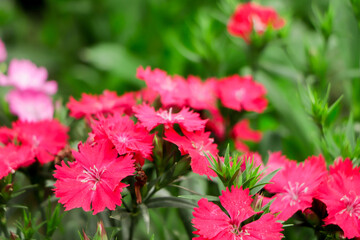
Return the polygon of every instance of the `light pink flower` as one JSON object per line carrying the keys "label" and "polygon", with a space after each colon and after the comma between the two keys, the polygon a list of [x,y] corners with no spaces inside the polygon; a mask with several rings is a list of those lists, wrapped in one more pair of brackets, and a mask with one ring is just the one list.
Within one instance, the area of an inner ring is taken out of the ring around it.
{"label": "light pink flower", "polygon": [[9,104],[10,111],[15,115],[17,115],[20,120],[25,121],[37,121],[49,119],[49,120],[53,118],[54,111],[54,107],[52,102],[52,98],[43,92],[30,90],[20,90],[14,89],[16,90],[12,90],[7,94],[6,99]]}
{"label": "light pink flower", "polygon": [[6,85],[13,86],[19,90],[30,90],[42,92],[51,95],[57,92],[57,85],[56,81],[46,81],[48,76],[47,70],[43,67],[38,68],[35,64],[28,60],[20,60],[14,59],[10,62],[8,71],[7,76],[3,76],[0,82],[1,85]]}
{"label": "light pink flower", "polygon": [[236,188],[233,186],[231,190],[222,191],[222,194],[219,198],[221,204],[228,214],[227,214],[217,205],[208,201],[207,199],[200,199],[198,203],[199,207],[194,209],[192,223],[197,230],[194,233],[200,236],[194,239],[211,240],[253,240],[257,239],[270,240],[280,240],[283,235],[281,234],[282,228],[282,224],[277,222],[272,214],[268,213],[262,216],[257,220],[241,226],[241,223],[257,213],[251,208],[252,199],[249,195],[249,189]]}
{"label": "light pink flower", "polygon": [[119,207],[122,203],[121,193],[126,184],[119,182],[125,178],[133,174],[135,170],[134,165],[134,161],[129,154],[124,157],[118,157],[117,151],[110,145],[105,142],[100,142],[92,146],[87,144],[79,145],[79,152],[73,151],[76,162],[70,162],[68,167],[63,161],[62,166],[56,166],[56,168],[54,176],[57,180],[55,184],[55,196],[59,198],[59,202],[64,204],[66,211],[81,207],[86,211],[93,210],[94,215],[102,211],[106,208],[110,210],[114,210],[117,204]]}

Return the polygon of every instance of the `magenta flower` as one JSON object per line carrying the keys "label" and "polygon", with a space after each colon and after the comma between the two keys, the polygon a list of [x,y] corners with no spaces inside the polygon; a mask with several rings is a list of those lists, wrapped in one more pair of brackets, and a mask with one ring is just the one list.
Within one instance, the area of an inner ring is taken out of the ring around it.
{"label": "magenta flower", "polygon": [[8,71],[7,76],[3,76],[2,80],[0,83],[2,85],[6,85],[13,86],[19,90],[32,90],[42,92],[51,95],[57,92],[57,85],[56,81],[46,81],[48,76],[47,70],[43,67],[38,68],[35,64],[28,60],[19,60],[15,59],[10,62]]}
{"label": "magenta flower", "polygon": [[154,128],[159,125],[164,124],[165,128],[172,128],[175,123],[179,124],[183,128],[188,131],[192,131],[203,130],[207,121],[200,118],[199,114],[189,110],[189,108],[182,108],[180,112],[176,113],[173,113],[171,108],[168,110],[159,109],[157,112],[153,107],[145,104],[133,108],[135,115],[144,126],[150,131]]}
{"label": "magenta flower", "polygon": [[225,107],[240,111],[244,110],[249,111],[253,111],[258,113],[262,113],[266,108],[268,103],[265,97],[266,91],[265,87],[261,84],[255,82],[251,76],[240,77],[239,75],[234,75],[221,79],[218,83],[218,91],[219,97],[222,103]]}
{"label": "magenta flower", "polygon": [[249,148],[243,141],[259,142],[260,141],[262,137],[262,133],[259,131],[252,130],[250,127],[250,123],[248,119],[243,119],[234,126],[231,133],[234,140],[236,149],[240,151],[245,152],[249,151]]}
{"label": "magenta flower", "polygon": [[145,164],[144,163],[144,158],[151,160],[152,149],[153,135],[148,132],[143,126],[138,123],[136,124],[127,116],[122,116],[118,114],[113,115],[106,118],[99,116],[99,121],[93,120],[91,125],[95,135],[94,140],[97,141],[108,140],[113,144],[120,155],[134,153],[136,158],[141,165]]}
{"label": "magenta flower", "polygon": [[30,90],[20,90],[14,89],[16,90],[12,90],[7,94],[6,99],[9,103],[10,111],[14,114],[18,116],[19,120],[24,121],[34,121],[34,122],[42,120],[52,120],[54,112],[54,108],[51,97],[43,92]]}
{"label": "magenta flower", "polygon": [[206,127],[210,129],[218,138],[223,140],[225,136],[226,128],[226,124],[225,120],[218,109],[211,109],[213,110],[209,110],[210,116],[208,116],[208,121],[206,125]]}
{"label": "magenta flower", "polygon": [[200,236],[194,239],[213,240],[253,240],[257,239],[261,240],[280,240],[283,235],[281,234],[282,228],[282,224],[276,221],[273,215],[269,213],[265,214],[255,221],[243,225],[241,223],[257,213],[251,208],[252,199],[249,195],[249,189],[236,188],[233,186],[231,190],[222,191],[222,195],[219,198],[221,204],[228,214],[227,214],[217,205],[208,201],[207,199],[200,199],[198,203],[199,207],[194,209],[192,223],[197,230],[194,233]]}
{"label": "magenta flower", "polygon": [[134,165],[134,161],[129,154],[123,157],[118,157],[117,151],[110,145],[105,142],[100,142],[92,146],[87,144],[79,145],[79,152],[73,151],[76,162],[70,162],[68,167],[63,161],[61,166],[56,166],[56,168],[54,176],[57,180],[55,184],[55,196],[59,198],[59,202],[62,203],[67,211],[75,208],[82,208],[86,211],[93,210],[94,215],[102,211],[106,208],[110,210],[114,210],[117,204],[119,207],[122,203],[121,193],[126,184],[119,182],[125,178],[133,174],[135,170]]}
{"label": "magenta flower", "polygon": [[330,175],[327,180],[319,189],[319,193],[317,198],[326,204],[328,215],[324,220],[325,224],[334,224],[339,226],[344,232],[344,236],[349,239],[356,237],[360,237],[360,172],[358,167],[354,167],[350,159],[346,158],[344,161],[341,159],[336,160],[335,164],[330,167]]}
{"label": "magenta flower", "polygon": [[165,71],[158,69],[151,70],[150,66],[145,69],[142,67],[137,68],[137,78],[145,81],[148,87],[152,89],[160,95],[161,103],[165,106],[173,106],[173,105],[181,107],[185,104],[188,97],[189,88],[187,83],[183,77],[175,75],[176,76],[169,76]]}
{"label": "magenta flower", "polygon": [[32,153],[41,164],[44,164],[53,160],[58,152],[64,148],[67,143],[68,138],[67,134],[68,128],[62,125],[59,121],[55,120],[44,120],[37,122],[28,122],[18,121],[13,124],[13,129],[17,138],[17,141],[23,146],[30,146]]}
{"label": "magenta flower", "polygon": [[189,106],[193,108],[198,110],[209,109],[216,109],[217,107],[216,84],[216,79],[212,78],[208,79],[207,80],[203,82],[200,78],[193,76],[189,76],[187,79],[188,84],[189,88],[189,95],[188,102]]}
{"label": "magenta flower", "polygon": [[7,53],[5,45],[1,39],[0,40],[0,62],[4,62],[5,61],[7,57]]}
{"label": "magenta flower", "polygon": [[267,184],[266,189],[273,193],[276,193],[272,199],[276,198],[269,208],[273,212],[279,212],[278,219],[285,221],[290,218],[293,214],[299,210],[303,211],[307,208],[311,207],[313,198],[316,194],[321,184],[325,179],[327,172],[325,160],[321,154],[318,157],[314,156],[310,157],[298,165],[293,162],[286,163],[283,167],[275,176],[271,181],[274,184]]}
{"label": "magenta flower", "polygon": [[230,34],[243,38],[247,42],[249,43],[251,39],[250,38],[251,33],[254,31],[261,36],[268,28],[278,29],[282,28],[285,24],[285,20],[278,16],[277,12],[273,8],[261,6],[257,4],[249,2],[249,3],[239,5],[230,20],[227,27]]}
{"label": "magenta flower", "polygon": [[183,129],[184,136],[180,136],[174,129],[170,128],[165,131],[166,138],[164,139],[177,145],[182,155],[189,154],[191,158],[191,167],[194,172],[200,175],[206,175],[209,177],[217,177],[216,173],[210,168],[210,164],[204,153],[211,154],[215,157],[218,153],[217,144],[213,143],[215,139],[209,138],[210,132],[199,131],[193,132],[188,132]]}
{"label": "magenta flower", "polygon": [[88,118],[94,115],[99,114],[107,114],[122,113],[130,110],[135,105],[135,101],[134,96],[131,92],[120,97],[114,92],[109,91],[105,90],[102,95],[98,95],[82,94],[80,101],[76,101],[73,97],[70,97],[70,101],[66,104],[70,111],[70,116],[78,119],[84,117]]}
{"label": "magenta flower", "polygon": [[13,144],[9,144],[2,147],[0,145],[0,179],[1,179],[6,176],[10,173],[12,173],[16,170],[21,167],[25,167],[31,165],[35,160],[33,156],[32,155],[30,147],[26,146],[16,146]]}

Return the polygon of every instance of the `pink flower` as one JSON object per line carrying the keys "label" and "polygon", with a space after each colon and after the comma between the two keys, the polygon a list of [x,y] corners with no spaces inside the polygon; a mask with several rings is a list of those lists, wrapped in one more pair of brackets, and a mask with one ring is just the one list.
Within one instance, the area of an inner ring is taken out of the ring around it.
{"label": "pink flower", "polygon": [[0,40],[0,62],[4,62],[6,60],[7,56],[7,52],[5,46],[5,45],[1,39]]}
{"label": "pink flower", "polygon": [[53,118],[54,111],[54,107],[52,102],[52,98],[43,92],[30,90],[20,90],[14,89],[16,90],[12,90],[7,94],[6,99],[9,104],[10,111],[14,114],[18,116],[20,120],[25,121],[38,121],[42,120],[49,119],[49,120]]}
{"label": "pink flower", "polygon": [[35,64],[28,60],[19,60],[15,59],[10,62],[8,71],[7,76],[2,76],[0,83],[0,85],[6,85],[13,86],[19,90],[30,90],[42,92],[51,95],[57,92],[57,83],[54,81],[46,81],[48,76],[47,70],[43,67],[38,68]]}
{"label": "pink flower", "polygon": [[326,225],[331,224],[338,225],[344,232],[344,236],[349,239],[356,237],[360,237],[360,175],[359,168],[353,166],[350,159],[338,159],[333,166],[330,167],[330,175],[327,180],[319,189],[318,199],[325,203],[327,207],[328,217],[324,220]]}
{"label": "pink flower", "polygon": [[95,135],[94,140],[97,141],[108,140],[113,144],[120,155],[134,153],[136,158],[142,166],[145,158],[151,160],[153,136],[142,126],[138,123],[136,124],[127,116],[123,116],[116,114],[113,116],[106,117],[99,116],[99,121],[93,121],[91,125]]}
{"label": "pink flower", "polygon": [[55,120],[44,120],[37,122],[28,122],[18,121],[13,124],[13,129],[16,133],[17,139],[22,146],[30,146],[32,153],[41,164],[44,164],[53,160],[55,156],[58,152],[64,148],[67,143],[68,138],[67,134],[68,128],[62,125],[59,121]]}
{"label": "pink flower", "polygon": [[176,131],[171,128],[165,131],[166,138],[164,139],[177,145],[182,155],[189,154],[191,158],[191,167],[194,172],[200,175],[206,175],[209,177],[217,177],[216,173],[210,168],[210,164],[204,153],[211,154],[215,157],[218,153],[217,145],[213,143],[215,139],[209,138],[210,132],[199,131],[193,132],[188,132],[183,129],[184,136],[180,136]]}
{"label": "pink flower", "polygon": [[272,199],[276,198],[274,202],[271,204],[270,209],[273,212],[280,212],[277,219],[286,220],[299,210],[303,211],[307,208],[311,207],[313,198],[318,190],[320,185],[325,179],[327,172],[325,160],[321,154],[318,157],[314,156],[310,157],[306,160],[298,165],[294,164],[291,162],[286,164],[275,176],[271,181],[273,184],[266,185],[266,189],[276,194]]}
{"label": "pink flower", "polygon": [[207,116],[208,120],[206,127],[213,131],[216,136],[220,139],[223,140],[225,136],[226,128],[226,124],[225,120],[218,109],[211,109],[213,110],[209,110],[209,112],[210,116]]}
{"label": "pink flower", "polygon": [[66,104],[70,111],[70,116],[78,119],[84,117],[88,118],[94,115],[99,114],[107,114],[122,113],[130,110],[135,105],[135,101],[134,96],[131,92],[120,97],[114,92],[109,91],[105,90],[102,95],[92,95],[83,93],[80,101],[76,101],[73,97],[70,97],[70,101]]}
{"label": "pink flower", "polygon": [[169,76],[165,71],[158,69],[151,70],[150,66],[145,69],[142,67],[137,68],[137,78],[145,81],[148,87],[152,89],[160,95],[161,102],[165,107],[174,105],[182,107],[185,103],[188,98],[189,87],[188,87],[187,83],[183,77],[175,75],[176,76]]}
{"label": "pink flower", "polygon": [[194,233],[200,236],[196,239],[213,240],[253,240],[257,239],[276,240],[280,240],[283,235],[281,234],[282,228],[282,224],[275,221],[274,216],[269,213],[265,214],[255,221],[242,225],[241,223],[257,213],[251,208],[252,199],[249,195],[249,189],[236,188],[233,186],[231,190],[222,191],[222,195],[219,197],[221,205],[227,211],[228,215],[217,205],[208,201],[207,199],[200,199],[198,203],[199,207],[194,209],[192,223],[197,230]]}
{"label": "pink flower", "polygon": [[239,75],[234,75],[221,79],[218,83],[218,91],[219,97],[222,103],[225,107],[233,109],[237,111],[245,110],[248,111],[253,111],[259,113],[263,112],[267,106],[267,99],[265,98],[266,90],[262,84],[254,82],[251,76],[240,77]]}
{"label": "pink flower", "polygon": [[250,34],[254,31],[261,36],[268,28],[276,29],[277,30],[281,28],[285,25],[285,20],[279,17],[275,10],[269,7],[265,7],[254,3],[249,2],[245,4],[240,4],[233,15],[230,19],[227,27],[229,32],[233,35],[239,37],[243,38],[246,42],[250,42]]}
{"label": "pink flower", "polygon": [[252,130],[250,127],[250,123],[248,119],[243,119],[234,126],[232,130],[232,136],[235,142],[235,146],[237,150],[244,152],[245,152],[249,151],[249,147],[245,144],[244,145],[243,141],[247,141],[258,142],[260,141],[262,137],[262,133],[259,131]]}
{"label": "pink flower", "polygon": [[241,167],[241,171],[245,171],[246,167],[246,163],[253,163],[254,168],[260,167],[259,168],[259,170],[263,170],[264,169],[262,160],[260,154],[256,152],[247,152],[247,153],[242,155],[240,158],[242,161]]}
{"label": "pink flower", "polygon": [[201,110],[204,109],[216,109],[217,107],[216,85],[216,79],[212,78],[208,79],[207,80],[203,82],[200,78],[194,76],[190,76],[187,78],[189,89],[189,96],[188,103],[189,101],[189,106],[195,109]]}
{"label": "pink flower", "polygon": [[34,158],[31,153],[31,149],[27,146],[16,146],[13,144],[8,144],[8,145],[1,147],[0,148],[0,179],[1,179],[21,167],[25,167],[30,165],[31,164],[35,161]]}
{"label": "pink flower", "polygon": [[93,146],[87,144],[83,145],[79,144],[79,152],[73,151],[76,162],[70,162],[68,167],[63,161],[61,166],[56,166],[56,168],[54,176],[57,180],[55,184],[55,196],[59,198],[59,202],[64,204],[66,211],[81,207],[86,211],[93,210],[94,215],[102,211],[106,208],[110,210],[114,210],[117,204],[119,207],[122,203],[121,193],[126,184],[119,182],[124,178],[133,174],[135,170],[134,165],[134,161],[129,154],[119,158],[117,151],[103,141]]}
{"label": "pink flower", "polygon": [[195,113],[189,110],[189,108],[182,108],[180,112],[176,113],[172,113],[172,107],[168,110],[159,109],[157,112],[153,107],[145,104],[133,108],[135,115],[144,126],[150,131],[157,126],[163,124],[165,125],[165,128],[172,128],[175,123],[179,124],[183,128],[188,131],[204,130],[207,120],[201,119],[198,113]]}
{"label": "pink flower", "polygon": [[152,104],[157,98],[159,96],[158,93],[153,90],[153,89],[147,87],[135,92],[134,91],[136,101],[139,103],[143,103]]}

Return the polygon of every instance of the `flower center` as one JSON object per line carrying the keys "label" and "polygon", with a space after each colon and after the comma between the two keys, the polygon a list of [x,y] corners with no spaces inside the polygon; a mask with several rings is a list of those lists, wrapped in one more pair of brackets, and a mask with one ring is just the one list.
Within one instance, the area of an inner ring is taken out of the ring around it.
{"label": "flower center", "polygon": [[243,240],[243,237],[246,236],[250,236],[250,235],[246,229],[244,230],[240,227],[234,224],[235,225],[232,225],[231,229],[231,233],[235,234],[233,235],[240,237],[235,239]]}
{"label": "flower center", "polygon": [[128,139],[128,137],[123,135],[121,135],[118,137],[118,141],[122,143],[125,143]]}
{"label": "flower center", "polygon": [[93,188],[92,186],[91,190],[95,191],[98,183],[101,181],[101,177],[102,175],[106,170],[107,169],[102,169],[100,172],[95,165],[92,167],[89,168],[91,169],[87,169],[85,168],[82,173],[82,174],[79,175],[77,179],[78,180],[83,183],[87,183],[88,182],[93,183]]}
{"label": "flower center", "polygon": [[172,108],[170,108],[169,111],[165,110],[161,112],[160,112],[156,114],[165,120],[168,120],[170,122],[177,120],[184,120],[184,117],[182,115],[178,114],[177,113],[175,117],[172,113]]}
{"label": "flower center", "polygon": [[238,90],[235,92],[235,98],[239,101],[241,101],[242,100],[245,93],[245,90],[242,88]]}
{"label": "flower center", "polygon": [[301,183],[295,182],[295,184],[294,184],[289,181],[287,186],[284,187],[284,191],[285,189],[287,193],[282,199],[289,199],[290,201],[290,206],[294,206],[298,201],[299,203],[299,196],[306,193],[308,191],[308,187],[304,187],[305,184],[303,183],[299,184]]}
{"label": "flower center", "polygon": [[341,211],[340,210],[340,214],[344,213],[346,210],[349,214],[351,218],[353,214],[354,215],[359,219],[360,219],[360,200],[359,196],[351,197],[349,199],[349,197],[345,195],[339,200],[342,201],[346,206],[346,208]]}

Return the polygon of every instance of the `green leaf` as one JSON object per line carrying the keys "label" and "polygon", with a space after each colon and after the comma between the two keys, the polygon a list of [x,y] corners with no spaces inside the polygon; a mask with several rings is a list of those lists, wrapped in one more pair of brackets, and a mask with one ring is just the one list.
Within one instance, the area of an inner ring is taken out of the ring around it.
{"label": "green leaf", "polygon": [[355,138],[354,123],[352,113],[349,117],[348,123],[346,129],[346,136],[349,141],[350,145],[352,150],[354,150],[356,145]]}
{"label": "green leaf", "polygon": [[176,197],[158,197],[156,198],[151,198],[148,202],[147,204],[148,208],[164,208],[168,207],[173,208],[193,208],[197,207],[197,205],[191,201],[188,201],[188,200]]}
{"label": "green leaf", "polygon": [[257,183],[259,185],[250,190],[250,195],[253,195],[260,191],[275,175],[280,169],[279,169],[272,171],[272,172],[265,176]]}
{"label": "green leaf", "polygon": [[219,198],[215,196],[207,195],[181,195],[177,196],[180,198],[184,198],[186,199],[198,201],[203,198],[205,198],[209,201],[219,201]]}
{"label": "green leaf", "polygon": [[147,234],[149,234],[150,230],[150,217],[148,207],[144,204],[140,204],[139,207],[142,215],[142,219],[143,219],[145,223],[146,229]]}

